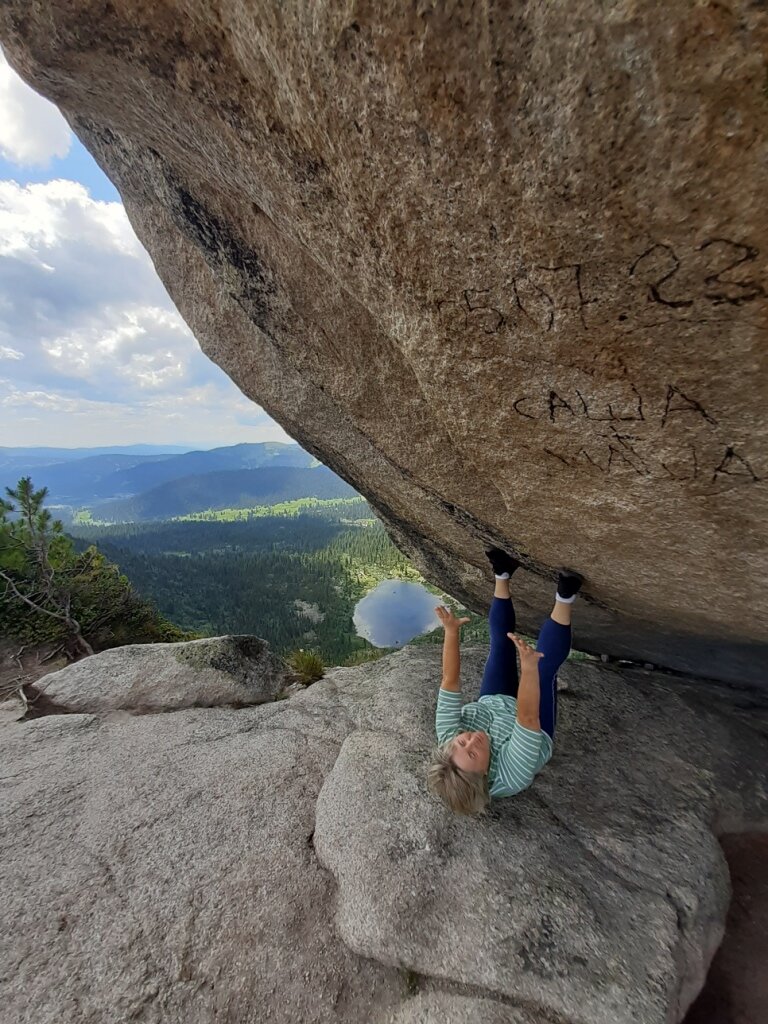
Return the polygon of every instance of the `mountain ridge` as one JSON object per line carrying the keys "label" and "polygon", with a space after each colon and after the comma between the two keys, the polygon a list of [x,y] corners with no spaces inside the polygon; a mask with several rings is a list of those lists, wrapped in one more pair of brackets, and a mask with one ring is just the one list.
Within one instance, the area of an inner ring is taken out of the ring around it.
{"label": "mountain ridge", "polygon": [[268,504],[304,497],[330,498],[355,496],[358,492],[327,467],[321,465],[313,468],[282,466],[268,466],[243,470],[226,470],[178,478],[126,499],[105,503],[95,507],[94,516],[101,522],[137,522],[155,519],[165,519],[209,509],[238,508]]}
{"label": "mountain ridge", "polygon": [[[320,463],[296,444],[267,441],[176,453],[162,453],[99,452],[95,449],[83,449],[97,454],[87,454],[80,458],[39,464],[23,456],[0,456],[0,477],[7,486],[14,486],[21,476],[31,476],[36,487],[48,487],[50,501],[77,506],[90,506],[106,501],[131,497],[176,479],[215,471],[254,469],[266,465],[279,465],[307,468]],[[25,449],[8,449],[8,451],[25,451]]]}

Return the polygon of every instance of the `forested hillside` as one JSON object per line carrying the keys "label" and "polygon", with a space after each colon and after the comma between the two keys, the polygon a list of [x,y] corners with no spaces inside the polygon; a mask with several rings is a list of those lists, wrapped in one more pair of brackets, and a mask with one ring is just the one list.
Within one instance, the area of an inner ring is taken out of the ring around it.
{"label": "forested hillside", "polygon": [[[133,582],[139,591],[152,599],[162,613],[182,627],[206,633],[254,633],[268,640],[277,652],[284,655],[301,647],[317,651],[328,666],[374,655],[378,651],[356,633],[352,618],[356,602],[383,579],[398,578],[423,582],[419,573],[392,543],[365,500],[359,497],[343,501],[319,503],[309,510],[284,509],[282,515],[263,514],[242,521],[226,521],[226,517],[246,512],[222,511],[218,520],[153,523],[127,523],[110,527],[73,527],[79,544],[95,543]],[[464,632],[465,639],[488,637],[483,619],[477,617]],[[429,587],[438,601],[446,599],[436,588]]]}
{"label": "forested hillside", "polygon": [[[181,639],[193,635],[254,634],[267,639],[276,653],[288,657],[302,651],[327,665],[352,664],[384,653],[358,634],[353,618],[358,601],[384,580],[401,579],[425,585],[419,573],[393,545],[367,502],[360,495],[329,499],[310,497],[248,508],[201,512],[177,521],[131,522],[109,525],[80,522],[72,526],[70,538],[45,506],[45,488],[37,489],[24,477],[0,504],[0,580],[4,587],[0,602],[0,634],[26,646],[59,645],[71,658],[119,644]],[[476,617],[464,630],[465,639],[487,639],[484,619]],[[380,616],[407,614],[407,597],[400,593],[395,609],[376,612]],[[438,604],[451,600],[435,588],[427,586]],[[440,629],[423,640],[441,642]],[[326,475],[315,470],[298,470],[303,474]]]}
{"label": "forested hillside", "polygon": [[26,476],[0,500],[0,641],[22,642],[17,658],[26,647],[38,648],[44,644],[72,659],[111,647],[125,644],[184,640],[192,637],[158,614],[153,606],[135,591],[129,580],[92,545],[80,544],[76,547],[45,505],[46,488],[35,488]]}
{"label": "forested hillside", "polygon": [[256,469],[217,472],[189,476],[171,481],[134,497],[101,505],[94,509],[93,516],[100,521],[115,523],[170,518],[209,509],[239,508],[260,504],[270,504],[303,497],[330,498],[354,496],[358,492],[324,465],[312,469],[275,466],[266,466]]}

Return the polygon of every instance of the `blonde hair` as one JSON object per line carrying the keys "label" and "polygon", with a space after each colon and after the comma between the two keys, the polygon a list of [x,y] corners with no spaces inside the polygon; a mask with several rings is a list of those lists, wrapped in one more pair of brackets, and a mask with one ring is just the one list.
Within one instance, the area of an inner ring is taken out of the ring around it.
{"label": "blonde hair", "polygon": [[433,753],[433,759],[428,767],[427,776],[428,789],[437,796],[455,813],[467,815],[483,814],[490,803],[487,775],[481,772],[469,771],[459,768],[451,758],[452,740],[437,748]]}

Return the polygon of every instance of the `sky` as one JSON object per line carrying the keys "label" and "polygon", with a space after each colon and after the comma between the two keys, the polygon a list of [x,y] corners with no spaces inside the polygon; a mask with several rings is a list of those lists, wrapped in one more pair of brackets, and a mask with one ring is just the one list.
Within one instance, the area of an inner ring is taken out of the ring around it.
{"label": "sky", "polygon": [[164,289],[148,255],[131,228],[117,191],[73,133],[57,108],[26,85],[7,63],[0,49],[0,447],[47,445],[74,447],[153,443],[207,448],[234,443],[293,440],[262,408],[244,396],[221,370],[204,355]]}

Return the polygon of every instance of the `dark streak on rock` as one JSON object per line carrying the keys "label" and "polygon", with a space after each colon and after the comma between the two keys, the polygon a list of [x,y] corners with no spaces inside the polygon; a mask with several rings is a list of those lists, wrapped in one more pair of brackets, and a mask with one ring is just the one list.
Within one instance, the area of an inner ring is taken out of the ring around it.
{"label": "dark streak on rock", "polygon": [[237,272],[238,287],[229,294],[241,307],[251,321],[273,341],[275,328],[272,299],[278,291],[275,276],[261,257],[233,234],[225,223],[209,211],[182,186],[173,180],[170,170],[165,168],[171,200],[169,207],[174,223],[196,246],[213,272],[218,276],[226,265]]}
{"label": "dark streak on rock", "polygon": [[416,132],[417,138],[421,145],[428,149],[431,147],[430,137],[428,132],[422,125],[416,125]]}
{"label": "dark streak on rock", "polygon": [[314,183],[322,176],[327,175],[327,167],[325,163],[321,158],[308,153],[293,153],[292,158],[294,179],[297,183],[302,184]]}

